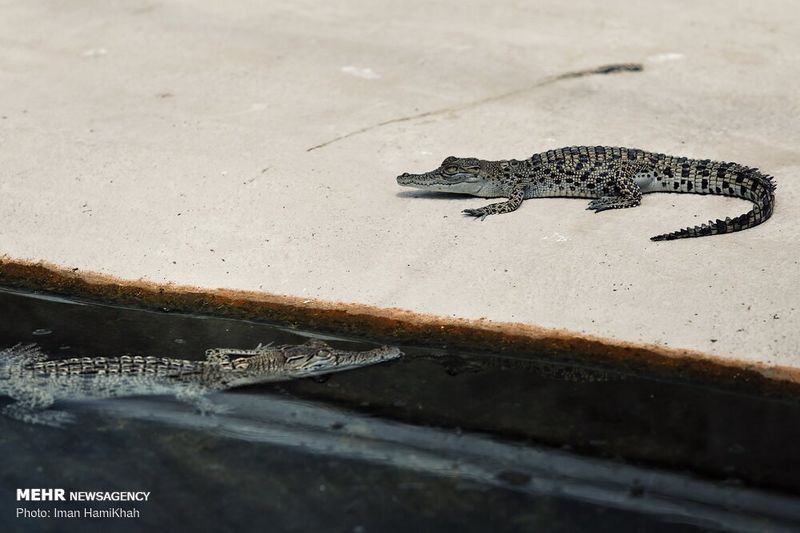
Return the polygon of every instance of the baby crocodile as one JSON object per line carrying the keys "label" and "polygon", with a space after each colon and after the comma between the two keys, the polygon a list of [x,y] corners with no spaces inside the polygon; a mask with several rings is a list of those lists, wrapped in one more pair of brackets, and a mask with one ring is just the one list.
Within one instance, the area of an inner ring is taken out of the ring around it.
{"label": "baby crocodile", "polygon": [[347,370],[399,358],[403,353],[396,347],[385,347],[359,352],[337,350],[317,339],[295,346],[258,346],[253,350],[224,348],[206,350],[206,360],[197,361],[151,356],[87,357],[62,360],[50,360],[34,345],[19,345],[0,351],[0,393],[17,401],[3,408],[3,414],[21,421],[58,426],[73,419],[68,413],[47,409],[57,400],[78,400],[140,395],[173,395],[178,399],[192,404],[202,412],[220,412],[219,408],[205,398],[204,394],[242,385],[295,379]]}
{"label": "baby crocodile", "polygon": [[624,147],[581,146],[561,148],[534,155],[526,160],[487,161],[474,158],[447,157],[438,169],[424,174],[403,174],[397,177],[398,184],[425,190],[466,194],[487,198],[504,197],[509,200],[474,209],[465,209],[462,213],[483,219],[488,215],[506,213],[517,210],[525,199],[545,197],[567,197],[594,198],[587,208],[596,212],[639,206],[643,193],[670,192],[725,195],[745,199],[753,203],[752,210],[735,218],[718,219],[701,225],[655,236],[650,239],[657,241],[729,233],[751,228],[767,220],[773,212],[775,185],[771,177],[756,169],[733,163],[672,156]]}

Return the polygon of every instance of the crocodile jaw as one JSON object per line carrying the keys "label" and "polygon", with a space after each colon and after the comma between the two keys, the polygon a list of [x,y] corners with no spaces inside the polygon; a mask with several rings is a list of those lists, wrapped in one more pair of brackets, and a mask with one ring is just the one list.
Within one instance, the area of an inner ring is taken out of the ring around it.
{"label": "crocodile jaw", "polygon": [[442,192],[460,194],[478,195],[483,187],[482,181],[479,177],[472,175],[467,175],[460,181],[454,181],[453,177],[445,178],[437,172],[431,172],[423,174],[413,174],[405,173],[397,177],[397,181],[398,185],[408,187],[429,191]]}

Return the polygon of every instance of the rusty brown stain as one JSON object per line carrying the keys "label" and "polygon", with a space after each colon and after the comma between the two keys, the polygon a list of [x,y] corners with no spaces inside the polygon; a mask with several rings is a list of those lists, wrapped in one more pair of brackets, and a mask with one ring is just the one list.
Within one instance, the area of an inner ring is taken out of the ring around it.
{"label": "rusty brown stain", "polygon": [[526,324],[440,317],[396,308],[384,308],[361,304],[333,302],[251,291],[201,288],[168,283],[160,284],[144,280],[124,280],[105,274],[73,270],[44,262],[33,262],[0,256],[0,285],[28,290],[34,290],[154,310],[165,310],[262,321],[322,332],[333,332],[382,342],[477,352],[506,353],[546,360],[600,366],[667,377],[680,377],[720,383],[725,386],[767,393],[789,393],[795,396],[800,390],[800,369],[784,366],[770,365],[653,344],[635,343]]}

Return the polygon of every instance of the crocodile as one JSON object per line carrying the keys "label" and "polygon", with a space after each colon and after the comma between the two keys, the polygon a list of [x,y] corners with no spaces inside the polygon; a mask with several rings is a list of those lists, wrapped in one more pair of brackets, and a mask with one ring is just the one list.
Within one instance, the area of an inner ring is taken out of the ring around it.
{"label": "crocodile", "polygon": [[548,197],[593,198],[587,208],[597,213],[612,209],[628,208],[640,205],[643,194],[657,192],[709,194],[729,196],[748,200],[754,205],[750,211],[734,218],[711,220],[707,223],[651,237],[652,241],[660,241],[729,233],[751,228],[767,220],[773,214],[775,185],[773,178],[753,168],[736,163],[674,156],[632,148],[593,146],[575,146],[556,149],[536,154],[525,160],[488,161],[475,158],[446,157],[438,169],[422,174],[404,173],[396,178],[399,185],[432,191],[464,194],[489,198],[505,197],[507,201],[490,204],[483,207],[463,210],[463,214],[483,220],[489,215],[507,213],[517,210],[525,199]]}
{"label": "crocodile", "polygon": [[85,400],[144,395],[171,395],[194,406],[202,413],[218,413],[226,410],[208,401],[206,394],[238,386],[316,376],[357,368],[399,358],[403,353],[397,348],[388,346],[361,352],[338,350],[319,340],[312,340],[300,345],[264,346],[260,344],[254,349],[214,348],[206,351],[204,360],[200,361],[151,356],[127,355],[116,357],[83,357],[58,360],[49,359],[35,344],[18,345],[0,351],[0,393],[16,401],[4,407],[3,414],[19,421],[54,426],[60,426],[73,420],[73,416],[66,412],[48,409],[57,400]]}

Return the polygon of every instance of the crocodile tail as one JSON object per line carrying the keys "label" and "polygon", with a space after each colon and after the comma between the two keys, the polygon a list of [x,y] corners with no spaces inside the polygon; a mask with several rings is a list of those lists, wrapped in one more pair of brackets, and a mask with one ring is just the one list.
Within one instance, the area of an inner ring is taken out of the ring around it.
{"label": "crocodile tail", "polygon": [[693,192],[701,194],[714,194],[737,197],[751,201],[754,207],[746,213],[734,218],[711,220],[707,223],[651,237],[652,241],[672,240],[736,232],[757,226],[771,217],[774,207],[774,193],[776,185],[772,177],[762,173],[756,168],[745,167],[734,163],[715,163],[713,168],[714,176],[709,176],[708,172],[696,174],[689,179],[673,178],[677,192]]}

